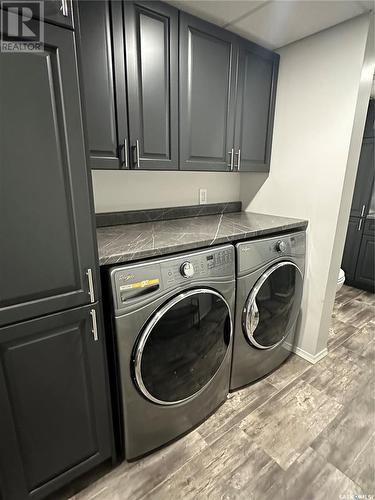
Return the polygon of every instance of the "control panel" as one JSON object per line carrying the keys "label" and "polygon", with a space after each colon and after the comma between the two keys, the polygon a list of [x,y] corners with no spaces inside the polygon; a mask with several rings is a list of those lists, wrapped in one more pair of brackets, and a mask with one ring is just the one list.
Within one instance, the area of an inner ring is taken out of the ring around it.
{"label": "control panel", "polygon": [[292,234],[281,235],[277,237],[267,238],[236,244],[239,251],[238,270],[239,274],[255,270],[259,267],[281,257],[286,258],[303,258],[305,254],[305,232],[290,233]]}
{"label": "control panel", "polygon": [[163,293],[174,286],[179,287],[197,283],[201,280],[219,279],[234,279],[235,274],[234,255],[234,248],[231,244],[211,249],[193,252],[183,255],[150,260],[139,264],[131,264],[114,268],[110,271],[113,295],[117,305],[116,309],[123,309],[132,304],[145,300],[149,298],[153,300],[158,293]]}
{"label": "control panel", "polygon": [[190,255],[189,258],[177,258],[162,263],[162,274],[165,284],[169,285],[193,279],[200,279],[212,276],[216,276],[221,274],[224,276],[231,274],[231,268],[234,267],[234,254],[232,246],[210,252],[206,251]]}

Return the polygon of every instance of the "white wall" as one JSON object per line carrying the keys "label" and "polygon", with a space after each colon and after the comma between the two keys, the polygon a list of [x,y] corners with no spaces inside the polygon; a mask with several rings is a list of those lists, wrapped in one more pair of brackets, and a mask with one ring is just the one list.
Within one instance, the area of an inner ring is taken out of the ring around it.
{"label": "white wall", "polygon": [[[371,74],[374,65],[367,61],[363,72],[365,52],[369,32],[370,16],[364,15],[290,45],[279,51],[281,56],[276,106],[271,167],[270,174],[241,174],[240,196],[245,210],[308,219],[306,276],[298,344],[299,352],[314,361],[325,354],[329,320],[334,298],[334,284],[337,277],[344,241],[360,149],[360,136],[363,132],[367,103],[371,86]],[[356,118],[356,139],[352,141],[353,123]],[[336,238],[338,221],[340,235]],[[324,315],[323,306],[328,303]]]}
{"label": "white wall", "polygon": [[93,170],[93,182],[95,209],[96,213],[129,210],[199,204],[199,188],[207,188],[207,203],[238,201],[240,192],[240,176],[232,173],[176,172],[119,171]]}

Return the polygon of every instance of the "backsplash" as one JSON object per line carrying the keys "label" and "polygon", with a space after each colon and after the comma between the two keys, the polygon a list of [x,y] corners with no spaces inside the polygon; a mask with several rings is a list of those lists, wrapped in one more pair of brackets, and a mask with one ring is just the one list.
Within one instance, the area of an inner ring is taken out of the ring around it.
{"label": "backsplash", "polygon": [[124,211],[183,206],[190,206],[199,203],[199,188],[207,188],[207,203],[233,202],[240,199],[240,176],[237,174],[221,172],[184,172],[180,171],[170,172],[159,171],[155,172],[149,171],[93,170],[92,175],[96,213]]}
{"label": "backsplash", "polygon": [[149,222],[161,220],[167,220],[198,216],[220,214],[225,213],[240,212],[242,205],[240,201],[234,202],[209,204],[151,209],[104,213],[96,214],[96,223],[97,227],[101,227],[136,223]]}

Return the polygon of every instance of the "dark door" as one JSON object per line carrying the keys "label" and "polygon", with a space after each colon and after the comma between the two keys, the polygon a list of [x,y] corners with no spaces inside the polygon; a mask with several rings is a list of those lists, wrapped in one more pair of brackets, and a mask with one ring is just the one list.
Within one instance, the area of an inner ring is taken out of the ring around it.
{"label": "dark door", "polygon": [[21,500],[25,498],[40,498],[109,457],[111,453],[108,408],[108,402],[106,398],[103,347],[103,339],[100,334],[96,341],[92,332],[91,312],[96,308],[91,305],[85,307],[6,327],[0,328],[0,399],[1,403],[0,420],[0,472],[4,498],[11,500]]}
{"label": "dark door", "polygon": [[192,397],[205,387],[212,379],[221,365],[228,351],[232,333],[232,326],[229,306],[223,297],[218,293],[209,289],[186,291],[170,301],[149,321],[141,335],[134,356],[134,375],[139,389],[145,397],[156,403],[164,405],[176,404],[187,400]]}
{"label": "dark door", "polygon": [[355,282],[360,286],[374,291],[375,277],[375,269],[374,265],[375,253],[375,235],[370,233],[365,233],[362,239],[358,259],[355,275]]}
{"label": "dark door", "polygon": [[358,254],[361,242],[362,237],[364,220],[362,218],[358,218],[350,217],[348,225],[342,262],[342,268],[345,272],[346,278],[349,282],[350,281],[354,280],[358,257]]}
{"label": "dark door", "polygon": [[127,65],[127,79],[129,102],[129,121],[133,168],[142,169],[178,169],[178,10],[166,4],[155,2],[134,2],[124,1],[124,7]]}
{"label": "dark door", "polygon": [[241,40],[240,44],[238,74],[238,90],[236,106],[235,143],[235,153],[236,157],[235,168],[241,171],[268,171],[270,162],[273,128],[275,101],[279,59],[278,55],[249,42]]}
{"label": "dark door", "polygon": [[363,139],[358,167],[350,215],[361,217],[366,216],[369,209],[369,204],[371,195],[372,185],[374,177],[374,139]]}
{"label": "dark door", "polygon": [[126,92],[125,81],[125,65],[124,44],[122,26],[122,10],[120,2],[97,1],[83,1],[77,3],[79,19],[81,77],[83,85],[84,104],[87,132],[90,166],[93,168],[106,169],[129,168],[129,163]]}
{"label": "dark door", "polygon": [[181,12],[180,17],[180,168],[184,170],[204,170],[223,171],[234,170],[234,153],[233,149],[234,133],[234,104],[237,58],[238,47],[235,35],[223,29]]}
{"label": "dark door", "polygon": [[364,138],[374,138],[375,136],[375,102],[374,98],[371,98],[369,104],[365,125]]}
{"label": "dark door", "polygon": [[270,349],[281,343],[286,337],[297,320],[301,304],[303,283],[302,273],[294,263],[287,261],[277,263],[267,270],[259,279],[250,293],[246,302],[242,316],[242,325],[244,334],[251,345],[260,349]]}
{"label": "dark door", "polygon": [[0,53],[0,60],[0,238],[0,325],[8,324],[32,317],[89,303],[93,299],[89,294],[88,270],[96,266],[89,194],[76,67],[74,33],[70,30],[59,28],[51,24],[44,24],[45,47],[42,53]]}

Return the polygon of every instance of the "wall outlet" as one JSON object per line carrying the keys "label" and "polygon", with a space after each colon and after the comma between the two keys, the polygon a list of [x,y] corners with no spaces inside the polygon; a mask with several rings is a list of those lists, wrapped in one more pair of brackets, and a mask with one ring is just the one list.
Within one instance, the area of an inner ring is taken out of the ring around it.
{"label": "wall outlet", "polygon": [[200,188],[199,191],[199,204],[207,204],[207,189],[205,188]]}

